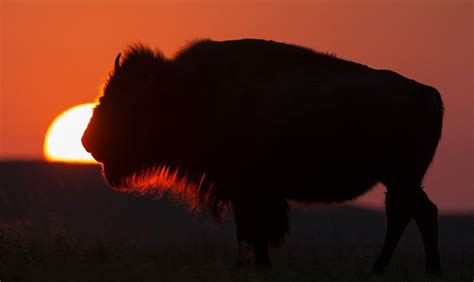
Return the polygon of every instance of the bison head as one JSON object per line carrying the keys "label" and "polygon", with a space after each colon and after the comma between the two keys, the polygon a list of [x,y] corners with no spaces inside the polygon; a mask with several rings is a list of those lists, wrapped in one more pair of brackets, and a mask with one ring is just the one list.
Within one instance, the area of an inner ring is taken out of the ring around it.
{"label": "bison head", "polygon": [[102,163],[104,176],[111,186],[121,186],[125,178],[159,161],[167,164],[170,160],[167,153],[173,150],[173,140],[179,139],[173,118],[176,114],[173,110],[173,100],[176,100],[176,96],[172,89],[177,89],[173,84],[173,77],[170,70],[169,63],[160,52],[155,52],[148,48],[140,45],[129,48],[120,64],[120,53],[115,60],[115,69],[103,86],[103,90],[89,124],[82,138],[82,143],[84,147],[98,162]]}

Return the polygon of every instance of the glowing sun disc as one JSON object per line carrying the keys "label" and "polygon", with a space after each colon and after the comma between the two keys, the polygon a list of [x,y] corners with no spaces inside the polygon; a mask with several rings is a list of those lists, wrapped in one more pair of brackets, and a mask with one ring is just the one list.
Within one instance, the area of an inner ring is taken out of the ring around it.
{"label": "glowing sun disc", "polygon": [[50,126],[45,136],[44,149],[44,155],[47,161],[52,161],[83,163],[96,163],[92,156],[84,148],[81,142],[81,138],[91,118],[95,104],[89,103],[75,106],[65,111],[57,117],[55,119]]}

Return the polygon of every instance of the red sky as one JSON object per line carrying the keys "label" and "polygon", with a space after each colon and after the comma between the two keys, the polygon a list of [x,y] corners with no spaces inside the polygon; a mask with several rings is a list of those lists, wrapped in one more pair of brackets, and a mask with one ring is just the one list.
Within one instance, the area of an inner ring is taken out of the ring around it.
{"label": "red sky", "polygon": [[[55,116],[74,105],[95,100],[99,86],[106,74],[112,68],[115,55],[129,44],[139,41],[162,50],[169,56],[188,41],[197,38],[209,38],[220,40],[250,37],[289,42],[336,54],[340,57],[378,68],[391,69],[415,80],[435,87],[442,93],[446,108],[444,133],[439,150],[425,182],[426,189],[443,210],[474,210],[474,198],[473,25],[474,12],[473,2],[452,0],[432,1],[385,0],[381,1],[260,1],[153,1],[35,0],[25,1],[1,0],[0,10],[0,159],[41,159],[44,134]],[[382,188],[370,197],[380,201]]]}

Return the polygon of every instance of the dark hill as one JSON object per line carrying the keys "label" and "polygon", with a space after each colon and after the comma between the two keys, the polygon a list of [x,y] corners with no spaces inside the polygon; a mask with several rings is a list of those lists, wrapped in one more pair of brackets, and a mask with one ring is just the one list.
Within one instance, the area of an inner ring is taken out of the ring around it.
{"label": "dark hill", "polygon": [[[166,198],[160,200],[114,191],[105,184],[100,173],[100,167],[93,165],[76,165],[56,163],[32,162],[0,162],[0,223],[40,229],[50,228],[55,225],[61,225],[67,227],[69,231],[81,237],[91,239],[102,235],[110,239],[131,238],[138,236],[144,240],[158,243],[177,242],[193,239],[199,236],[212,240],[234,242],[233,222],[228,218],[221,227],[214,226],[209,218],[204,215],[189,215],[177,204]],[[292,205],[292,228],[288,243],[337,242],[360,242],[364,244],[378,245],[382,243],[385,227],[385,219],[382,212],[355,206],[345,205],[338,207],[306,207]],[[440,236],[442,249],[454,251],[461,249],[474,251],[474,217],[470,215],[440,215]],[[421,252],[422,247],[418,232],[411,224],[403,239],[402,248],[415,249]]]}

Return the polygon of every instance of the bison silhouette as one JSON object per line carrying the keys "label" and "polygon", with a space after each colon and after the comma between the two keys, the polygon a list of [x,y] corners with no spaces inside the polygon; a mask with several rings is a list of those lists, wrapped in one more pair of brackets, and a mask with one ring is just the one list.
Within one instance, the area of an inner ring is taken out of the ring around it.
{"label": "bison silhouette", "polygon": [[437,206],[429,200],[422,187],[422,180],[432,160],[441,135],[443,111],[442,100],[437,90],[388,70],[380,70],[294,45],[254,39],[228,41],[199,40],[190,44],[171,58],[140,44],[129,47],[122,59],[120,53],[116,58],[114,70],[104,85],[92,118],[82,138],[83,145],[103,167],[103,174],[110,185],[118,190],[170,195],[182,199],[190,209],[206,208],[218,221],[227,210],[234,215],[238,243],[253,248],[256,268],[271,268],[268,247],[280,245],[289,230],[287,199],[308,203],[330,203],[347,201],[362,195],[380,182],[387,187],[386,200],[387,232],[382,250],[372,270],[383,273],[407,224],[414,219],[421,232],[425,248],[427,273],[441,274],[438,244]]}

